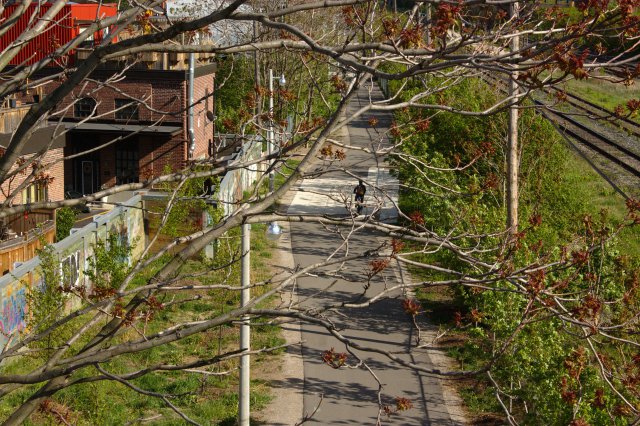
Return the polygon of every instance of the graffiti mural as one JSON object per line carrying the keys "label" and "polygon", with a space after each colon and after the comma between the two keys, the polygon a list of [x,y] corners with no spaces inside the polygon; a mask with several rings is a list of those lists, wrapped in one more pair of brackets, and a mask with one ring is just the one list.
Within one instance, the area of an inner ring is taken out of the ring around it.
{"label": "graffiti mural", "polygon": [[60,264],[60,276],[62,280],[62,287],[77,287],[80,281],[80,252],[76,251],[64,259]]}
{"label": "graffiti mural", "polygon": [[26,292],[25,282],[17,281],[3,287],[0,291],[0,304],[1,308],[0,315],[0,330],[4,337],[6,338],[22,330],[25,326]]}
{"label": "graffiti mural", "polygon": [[[131,199],[126,204],[139,208],[130,208],[123,206],[115,208],[110,212],[97,218],[92,225],[79,230],[63,240],[53,245],[63,282],[61,284],[71,287],[91,284],[85,281],[84,267],[89,264],[87,259],[94,255],[93,246],[99,241],[106,241],[110,231],[116,234],[120,243],[127,245],[140,241],[145,242],[142,210],[140,208],[142,201],[138,194]],[[40,259],[35,257],[14,270],[10,274],[0,277],[0,352],[5,345],[16,341],[17,335],[25,329],[28,312],[27,294],[30,283],[37,289],[45,285],[42,276],[39,271]],[[133,259],[125,259],[130,262],[138,256],[144,249],[144,244],[135,243],[132,255]],[[79,299],[70,301],[70,306],[79,303]]]}

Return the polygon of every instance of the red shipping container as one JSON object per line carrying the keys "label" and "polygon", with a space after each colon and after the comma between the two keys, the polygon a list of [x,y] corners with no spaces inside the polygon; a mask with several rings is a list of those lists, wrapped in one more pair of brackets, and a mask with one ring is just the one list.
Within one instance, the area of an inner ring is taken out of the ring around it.
{"label": "red shipping container", "polygon": [[[93,22],[97,19],[114,16],[117,12],[117,4],[67,4],[56,14],[54,21],[40,34],[24,45],[16,56],[10,61],[10,65],[30,65],[44,58],[53,52],[59,47],[71,41]],[[12,42],[18,39],[27,27],[33,14],[37,13],[38,20],[52,7],[49,3],[42,4],[32,3],[18,19],[15,25],[0,38],[0,48],[3,52]],[[4,22],[20,6],[14,4],[6,6],[0,17]],[[89,39],[89,43],[98,44],[103,36],[102,32],[96,32],[93,37]],[[73,59],[73,54],[61,60],[71,64]],[[53,61],[50,66],[59,66],[65,64]]]}

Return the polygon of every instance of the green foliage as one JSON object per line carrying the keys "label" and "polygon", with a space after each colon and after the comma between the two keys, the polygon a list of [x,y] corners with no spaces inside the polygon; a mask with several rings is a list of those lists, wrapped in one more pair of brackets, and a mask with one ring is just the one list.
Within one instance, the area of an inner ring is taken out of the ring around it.
{"label": "green foliage", "polygon": [[118,289],[131,270],[129,264],[131,257],[133,246],[128,244],[126,236],[115,233],[110,233],[107,237],[106,241],[98,241],[93,247],[93,256],[88,258],[88,267],[84,272],[85,274],[93,284],[94,292],[103,293],[108,290],[114,290]]}
{"label": "green foliage", "polygon": [[60,241],[70,235],[70,231],[73,227],[77,217],[77,212],[73,209],[69,207],[63,207],[58,209],[56,213],[56,241]]}
{"label": "green foliage", "polygon": [[247,104],[247,96],[251,97],[254,92],[254,70],[253,59],[248,56],[239,55],[237,56],[227,56],[221,59],[217,62],[218,66],[216,73],[216,80],[220,83],[216,90],[215,103],[216,101],[216,129],[221,133],[236,133],[238,129],[237,124],[250,112],[246,109],[251,107],[251,103]]}
{"label": "green foliage", "polygon": [[[188,179],[178,188],[174,201],[170,207],[169,215],[164,225],[160,231],[164,234],[171,237],[183,236],[202,228],[202,215],[204,211],[208,216],[210,224],[216,223],[222,218],[223,212],[222,208],[216,208],[211,204],[207,202],[208,198],[205,194],[205,182],[209,181],[212,186],[217,187],[219,183],[219,179],[216,175],[209,178],[194,178]],[[165,202],[161,202],[150,208],[151,212],[150,228],[157,229],[160,225],[162,216],[166,213],[167,206]],[[164,184],[161,189],[169,193],[173,192],[177,187],[173,184]],[[172,169],[167,166],[163,172],[166,174],[172,173]],[[208,167],[200,167],[195,171],[206,171]]]}
{"label": "green foliage", "polygon": [[[318,123],[329,117],[336,108],[341,99],[341,92],[336,90],[335,83],[328,79],[313,80],[310,84],[307,69],[318,75],[327,75],[331,68],[325,62],[312,57],[302,59],[296,55],[289,56],[285,54],[279,58],[280,64],[259,64],[262,73],[272,66],[274,70],[281,70],[286,76],[287,82],[285,87],[279,87],[276,82],[273,93],[275,105],[274,110],[274,120],[278,126],[286,127],[288,117],[294,117],[296,126],[300,125],[303,134]],[[262,111],[266,112],[268,108],[269,88],[268,75],[263,75],[260,87],[255,84],[255,64],[253,56],[231,55],[221,58],[218,62],[218,68],[215,79],[219,82],[216,91],[216,130],[221,133],[239,133],[242,126],[249,124],[243,128],[245,133],[260,132],[250,122],[259,101],[262,102]],[[304,65],[299,61],[304,61]]]}
{"label": "green foliage", "polygon": [[[46,245],[36,253],[41,259],[40,269],[41,281],[38,285],[30,286],[26,285],[27,289],[26,297],[27,309],[26,324],[28,329],[34,333],[41,333],[46,331],[65,314],[66,304],[69,299],[69,288],[63,284],[64,276],[68,274],[68,263],[61,267],[56,253],[51,245]],[[32,356],[38,359],[46,359],[52,351],[63,343],[69,332],[69,327],[56,327],[45,338],[37,341],[32,344],[33,349],[39,349],[43,351],[35,351]]]}
{"label": "green foliage", "polygon": [[[629,296],[640,263],[636,256],[621,256],[617,240],[603,242],[623,219],[624,211],[613,217],[592,201],[603,191],[593,182],[599,178],[580,165],[564,145],[552,126],[530,110],[522,110],[519,122],[522,150],[520,170],[520,219],[522,233],[507,268],[518,268],[533,262],[559,260],[567,250],[562,244],[573,239],[571,251],[583,253],[593,244],[602,248],[585,255],[586,262],[528,279],[548,285],[563,285],[565,294],[597,294],[597,299],[578,300],[573,308],[588,318],[596,305],[599,320],[623,324],[637,309],[638,299]],[[537,317],[529,311],[531,298],[513,291],[513,282],[497,281],[489,286],[496,291],[456,289],[456,296],[462,303],[466,342],[453,352],[466,370],[480,367],[505,347],[494,363],[491,373],[500,390],[511,396],[511,401],[523,424],[569,424],[575,417],[592,424],[623,424],[625,416],[618,397],[607,385],[584,341],[578,337],[584,332],[578,327],[572,328],[558,319]],[[489,234],[503,230],[505,225],[505,164],[506,114],[500,113],[484,119],[421,109],[406,109],[397,113],[392,130],[402,141],[402,151],[410,155],[390,159],[400,178],[411,189],[401,192],[400,207],[413,219],[440,234],[455,229],[456,234]],[[466,79],[445,92],[437,92],[422,101],[428,104],[446,104],[467,110],[482,111],[495,102],[495,95],[481,80]],[[633,351],[608,342],[597,349],[623,378]],[[471,405],[479,411],[500,412],[500,407],[487,397],[496,392],[488,379],[480,392],[465,392]],[[420,260],[474,273],[450,253],[420,254]],[[424,88],[409,83],[399,101],[407,99]],[[622,204],[619,199],[610,196],[603,205]],[[423,272],[423,279],[438,279],[440,274]],[[497,237],[484,238],[489,245],[502,243]],[[638,232],[630,230],[631,240],[638,240]],[[631,389],[624,397],[636,401]],[[466,238],[459,238],[457,243],[465,247]],[[495,262],[491,252],[483,259]],[[397,90],[399,84],[391,82],[390,89]],[[430,83],[435,87],[441,82],[435,78]],[[530,321],[522,322],[524,317],[532,317]],[[628,305],[618,303],[626,298]]]}

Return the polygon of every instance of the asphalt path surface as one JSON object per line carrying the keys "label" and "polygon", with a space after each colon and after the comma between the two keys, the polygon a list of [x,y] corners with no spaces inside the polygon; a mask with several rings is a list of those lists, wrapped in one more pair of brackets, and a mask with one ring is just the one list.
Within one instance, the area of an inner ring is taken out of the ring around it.
{"label": "asphalt path surface", "polygon": [[[409,425],[442,425],[459,424],[452,421],[437,380],[392,362],[385,355],[353,350],[354,355],[348,354],[347,366],[335,369],[323,363],[322,353],[334,347],[335,352],[348,352],[344,345],[320,326],[302,324],[304,372],[304,414],[314,416],[306,424],[329,425],[375,425],[379,417],[382,424]],[[346,337],[363,346],[389,351],[405,360],[427,367],[432,366],[428,353],[415,349],[416,333],[409,318],[402,309],[403,290],[399,290],[395,295],[367,308],[357,309],[340,308],[324,314]],[[322,269],[314,276],[298,279],[298,299],[303,306],[320,308],[330,304],[338,305],[345,302],[363,302],[384,288],[401,282],[401,273],[394,263],[372,280],[368,289],[366,274],[372,259],[362,259]],[[374,249],[389,238],[353,227],[331,228],[306,223],[291,225],[291,238],[295,263],[303,267],[325,260]],[[289,213],[315,213],[345,215],[358,179],[342,171],[335,171],[312,180],[304,179],[289,209]],[[397,200],[397,182],[390,175],[385,160],[359,150],[348,150],[346,160],[339,164],[365,181],[367,187],[365,215],[371,214],[376,206],[382,205],[382,219],[393,220],[393,201]],[[392,122],[390,113],[372,112],[363,115],[348,126],[348,135],[343,135],[343,142],[359,147],[377,148],[388,143],[384,133]],[[373,100],[383,99],[377,85],[372,91],[362,88],[348,107],[347,116]],[[383,405],[395,410],[397,397],[409,398],[414,408],[387,416],[378,412]],[[378,120],[374,129],[369,122],[372,116]]]}

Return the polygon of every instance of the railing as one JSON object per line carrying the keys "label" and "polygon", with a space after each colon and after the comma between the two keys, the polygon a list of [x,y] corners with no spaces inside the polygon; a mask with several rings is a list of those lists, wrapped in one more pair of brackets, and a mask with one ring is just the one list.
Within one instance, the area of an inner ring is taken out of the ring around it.
{"label": "railing", "polygon": [[381,78],[377,81],[379,81],[379,85],[382,92],[385,97],[385,98],[389,98],[389,89],[388,84],[389,86],[389,82],[387,79]]}

